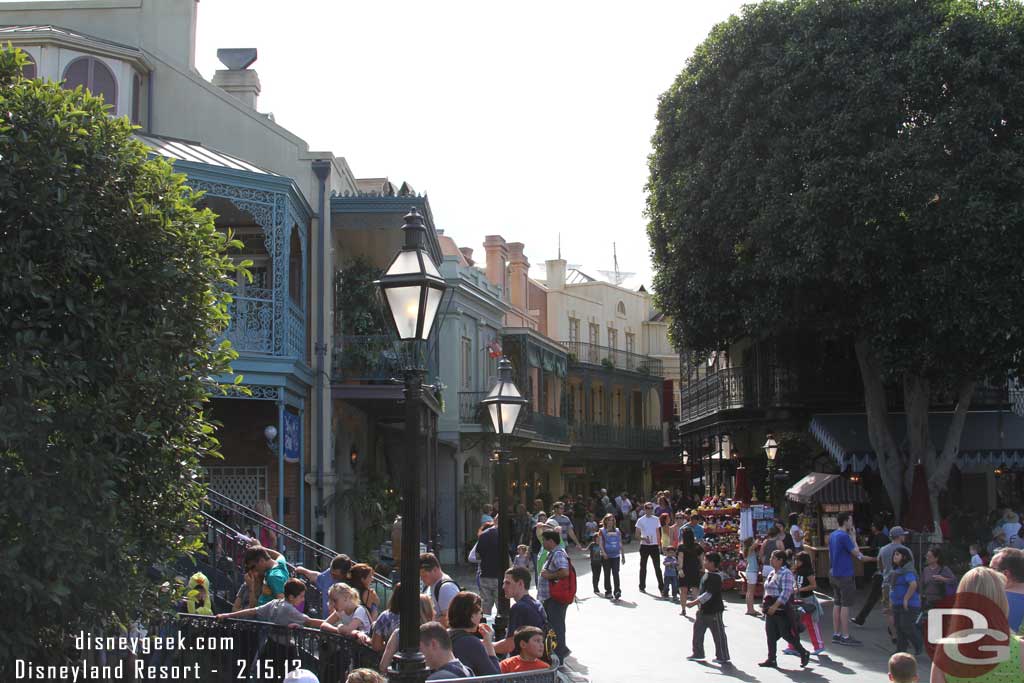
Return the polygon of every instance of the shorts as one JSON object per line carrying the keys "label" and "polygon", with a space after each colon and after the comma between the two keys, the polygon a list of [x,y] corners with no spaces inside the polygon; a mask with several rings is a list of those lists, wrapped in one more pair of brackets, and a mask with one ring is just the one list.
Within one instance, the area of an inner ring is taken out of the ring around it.
{"label": "shorts", "polygon": [[755,585],[759,582],[760,574],[758,571],[751,571],[753,570],[745,572],[748,585]]}
{"label": "shorts", "polygon": [[833,588],[834,598],[834,607],[852,607],[855,599],[856,589],[854,578],[852,576],[836,577],[830,575],[830,582]]}

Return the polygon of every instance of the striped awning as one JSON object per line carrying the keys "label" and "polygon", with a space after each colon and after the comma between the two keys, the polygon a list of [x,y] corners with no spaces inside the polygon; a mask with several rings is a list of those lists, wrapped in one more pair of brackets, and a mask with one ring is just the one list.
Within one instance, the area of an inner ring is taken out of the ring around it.
{"label": "striped awning", "polygon": [[815,472],[807,475],[786,491],[786,496],[789,500],[800,503],[859,503],[866,502],[867,498],[863,489],[853,484],[840,475]]}
{"label": "striped awning", "polygon": [[[956,465],[963,471],[991,468],[1003,465],[1010,469],[1024,470],[1024,418],[1011,412],[998,411],[968,412],[961,439]],[[868,436],[866,415],[862,413],[814,415],[809,430],[843,470],[849,469],[854,472],[877,469],[877,459]],[[939,449],[944,442],[952,417],[952,413],[930,413],[929,426],[933,442]],[[901,413],[893,413],[888,416],[890,430],[901,450],[908,447],[906,435],[906,415]]]}

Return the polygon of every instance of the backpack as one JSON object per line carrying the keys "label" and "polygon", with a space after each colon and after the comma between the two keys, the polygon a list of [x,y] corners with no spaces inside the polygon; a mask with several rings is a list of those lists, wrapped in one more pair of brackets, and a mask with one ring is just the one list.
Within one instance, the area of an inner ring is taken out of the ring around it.
{"label": "backpack", "polygon": [[439,596],[442,586],[449,583],[455,585],[458,591],[462,590],[460,585],[454,580],[450,578],[443,578],[433,585],[432,590],[432,595],[435,607],[439,604]]}
{"label": "backpack", "polygon": [[[575,569],[572,562],[567,553],[565,553],[568,564],[569,573],[567,577],[558,580],[550,581],[550,597],[560,604],[569,605],[575,600],[577,588],[577,578]],[[546,564],[550,565],[554,553],[553,551]]]}

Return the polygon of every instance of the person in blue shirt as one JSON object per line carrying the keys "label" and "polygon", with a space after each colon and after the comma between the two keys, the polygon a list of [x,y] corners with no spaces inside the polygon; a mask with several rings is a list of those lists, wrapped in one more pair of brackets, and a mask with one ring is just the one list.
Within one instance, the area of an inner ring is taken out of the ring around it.
{"label": "person in blue shirt", "polygon": [[1024,622],[1024,550],[1013,548],[1003,548],[991,559],[991,568],[1003,574],[1006,579],[1006,594],[1009,606],[1008,622],[1012,632],[1019,632]]}
{"label": "person in blue shirt", "polygon": [[893,568],[891,578],[890,600],[892,606],[897,634],[897,649],[906,653],[908,644],[914,645],[914,655],[920,655],[924,649],[921,631],[916,624],[921,608],[920,594],[918,590],[918,578],[913,566],[909,553],[897,549],[892,556]]}
{"label": "person in blue shirt", "polygon": [[830,584],[834,591],[832,643],[848,645],[861,645],[860,641],[849,635],[849,611],[856,597],[856,588],[854,578],[854,557],[862,561],[876,561],[876,558],[867,557],[862,554],[854,540],[853,534],[854,530],[852,516],[848,513],[839,513],[836,518],[840,527],[831,533],[828,541],[830,557]]}

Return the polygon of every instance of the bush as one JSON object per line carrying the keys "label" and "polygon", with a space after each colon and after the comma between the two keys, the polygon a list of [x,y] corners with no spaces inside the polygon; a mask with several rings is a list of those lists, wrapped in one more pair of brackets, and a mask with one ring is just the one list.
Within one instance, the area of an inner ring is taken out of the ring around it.
{"label": "bush", "polygon": [[215,342],[227,323],[226,290],[235,269],[224,250],[238,244],[215,229],[212,213],[195,209],[196,196],[164,160],[148,160],[146,147],[133,140],[127,119],[111,119],[101,99],[21,76],[25,54],[0,48],[0,423],[0,563],[8,576],[0,625],[0,671],[16,655],[42,665],[62,659],[66,636],[82,630],[105,634],[170,605],[174,593],[160,589],[169,565],[200,546],[197,515],[204,491],[195,474],[200,458],[217,454],[213,427],[204,412],[213,377],[228,370],[233,351]]}

